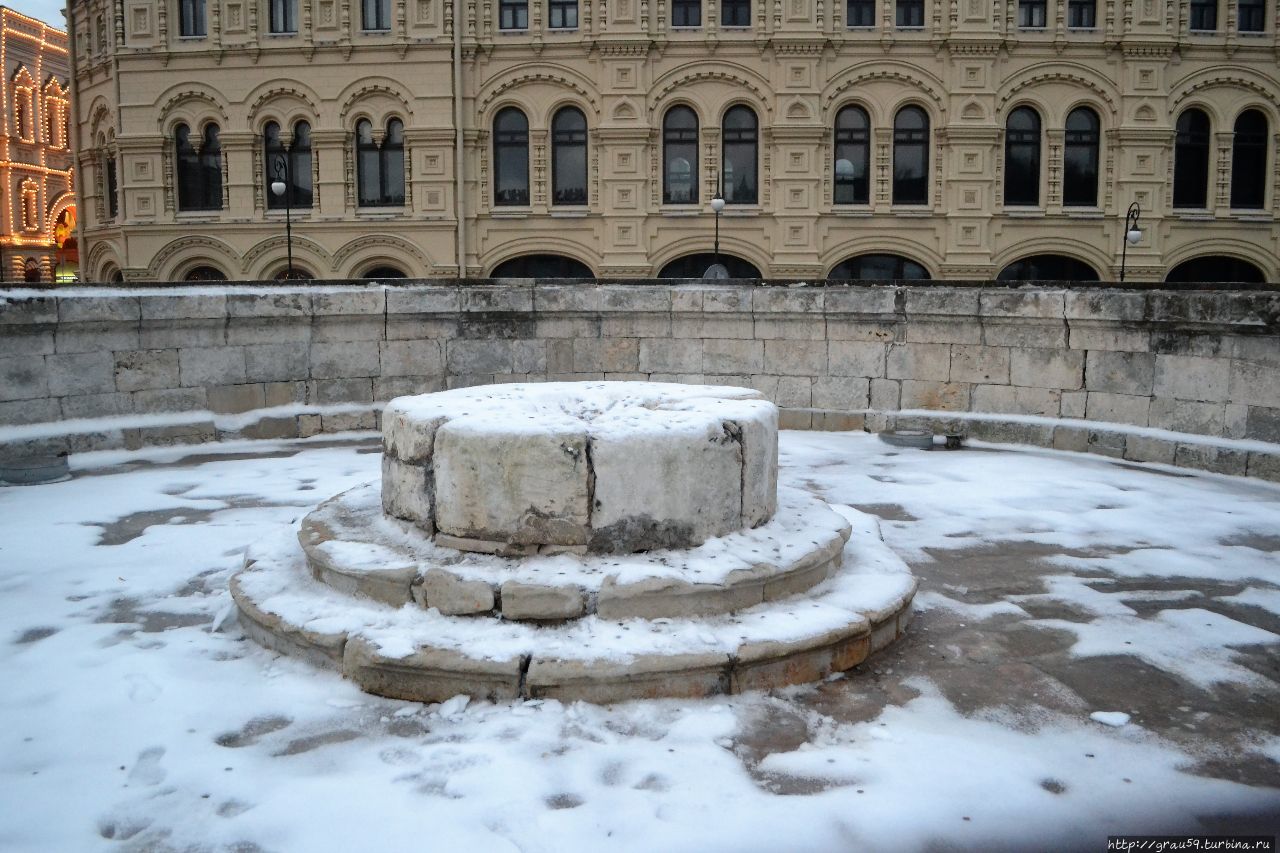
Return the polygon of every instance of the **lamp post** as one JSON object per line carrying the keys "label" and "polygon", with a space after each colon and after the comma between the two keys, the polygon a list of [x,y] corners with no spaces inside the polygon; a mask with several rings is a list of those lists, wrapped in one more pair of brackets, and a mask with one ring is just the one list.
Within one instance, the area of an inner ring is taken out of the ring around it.
{"label": "lamp post", "polygon": [[271,184],[271,190],[274,195],[284,198],[286,214],[286,229],[288,265],[285,279],[293,280],[294,276],[292,257],[291,216],[291,199],[288,193],[290,187],[288,157],[284,154],[278,154],[274,166],[276,179]]}
{"label": "lamp post", "polygon": [[717,195],[711,199],[710,206],[715,216],[714,261],[704,274],[703,279],[726,279],[730,277],[727,269],[721,262],[719,248],[719,220],[726,203],[721,189],[717,189]]}
{"label": "lamp post", "polygon": [[1141,210],[1140,205],[1134,201],[1129,207],[1126,215],[1125,232],[1122,244],[1122,263],[1120,271],[1120,281],[1124,282],[1125,278],[1127,256],[1127,246],[1131,244],[1136,245],[1141,239],[1142,233],[1138,226]]}

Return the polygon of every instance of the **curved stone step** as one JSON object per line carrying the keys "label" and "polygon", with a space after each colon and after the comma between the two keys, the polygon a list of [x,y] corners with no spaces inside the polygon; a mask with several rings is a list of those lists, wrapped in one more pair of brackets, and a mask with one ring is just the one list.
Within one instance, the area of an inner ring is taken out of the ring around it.
{"label": "curved stone step", "polygon": [[656,697],[695,697],[811,682],[854,666],[901,635],[908,620],[916,582],[902,562],[880,541],[875,520],[847,509],[857,532],[844,549],[842,567],[809,595],[762,603],[735,614],[689,619],[605,619],[595,615],[554,626],[524,624],[496,618],[448,616],[409,604],[396,608],[371,600],[351,597],[313,579],[297,546],[285,540],[254,549],[230,586],[246,633],[265,647],[338,669],[370,693],[416,701],[443,701],[460,692],[499,701],[523,696],[607,702]]}
{"label": "curved stone step", "polygon": [[678,617],[729,613],[803,592],[826,579],[838,566],[850,531],[846,521],[821,501],[797,489],[780,489],[776,515],[761,527],[718,537],[695,548],[622,555],[543,554],[516,558],[465,552],[442,546],[415,527],[382,514],[375,484],[366,484],[331,498],[305,517],[297,536],[314,577],[336,590],[397,606],[411,600],[449,615],[497,614],[519,621],[561,621],[596,614],[607,619]]}

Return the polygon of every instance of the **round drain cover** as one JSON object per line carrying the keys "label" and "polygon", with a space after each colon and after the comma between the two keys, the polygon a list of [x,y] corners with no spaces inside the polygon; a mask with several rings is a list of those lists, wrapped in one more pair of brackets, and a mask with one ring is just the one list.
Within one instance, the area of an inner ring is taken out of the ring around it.
{"label": "round drain cover", "polygon": [[18,459],[0,460],[0,485],[16,486],[45,484],[70,479],[69,465],[66,456],[35,456]]}
{"label": "round drain cover", "polygon": [[933,436],[931,432],[920,430],[890,430],[878,432],[879,438],[886,443],[895,446],[922,449],[930,449],[933,445]]}

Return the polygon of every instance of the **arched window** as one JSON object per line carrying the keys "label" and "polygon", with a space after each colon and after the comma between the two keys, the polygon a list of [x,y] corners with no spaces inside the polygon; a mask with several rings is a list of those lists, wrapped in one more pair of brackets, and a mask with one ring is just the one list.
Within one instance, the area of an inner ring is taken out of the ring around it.
{"label": "arched window", "polygon": [[108,218],[115,219],[119,212],[119,199],[117,175],[117,162],[113,151],[104,151],[102,154],[101,165],[103,172],[103,191],[106,196],[106,214]]}
{"label": "arched window", "polygon": [[893,173],[893,204],[928,204],[929,120],[925,112],[920,107],[908,106],[900,110],[895,117],[894,128]]}
{"label": "arched window", "polygon": [[219,129],[216,124],[211,123],[205,126],[199,152],[192,141],[190,130],[184,123],[175,128],[176,167],[178,175],[178,210],[183,211],[196,211],[219,210],[222,206],[221,177],[221,157]]}
{"label": "arched window", "polygon": [[28,258],[25,262],[24,267],[23,280],[27,283],[37,283],[42,281],[42,274],[38,262],[32,258]]}
{"label": "arched window", "polygon": [[363,273],[359,278],[368,279],[402,279],[407,277],[403,270],[396,267],[383,265],[375,267]]}
{"label": "arched window", "polygon": [[1074,110],[1068,115],[1065,128],[1063,198],[1064,206],[1096,206],[1098,194],[1100,123],[1097,114],[1086,106]]}
{"label": "arched window", "polygon": [[585,264],[571,257],[553,254],[528,254],[509,259],[497,265],[489,275],[493,278],[573,278],[577,279],[594,278],[593,273]]}
{"label": "arched window", "polygon": [[[270,122],[264,126],[264,174],[268,207],[272,209],[283,209],[287,205],[292,208],[308,208],[313,205],[310,124],[300,120],[294,125],[293,138],[289,147],[283,144],[278,123]],[[288,176],[286,195],[276,195],[271,189],[272,183],[278,180],[285,181],[285,168]]]}
{"label": "arched window", "polygon": [[[371,123],[365,119],[357,123],[356,134],[359,205],[367,207],[404,205],[405,195],[403,123],[398,118],[388,120],[381,144],[375,140]],[[310,170],[309,165],[307,172],[309,183]]]}
{"label": "arched window", "polygon": [[1264,114],[1255,108],[1241,112],[1235,123],[1232,156],[1231,207],[1243,209],[1260,209],[1264,207],[1267,181],[1268,122]]}
{"label": "arched window", "polygon": [[26,87],[15,88],[14,105],[16,129],[18,137],[27,142],[34,142],[33,97],[32,89]]}
{"label": "arched window", "polygon": [[760,270],[753,264],[748,261],[722,252],[717,255],[709,252],[683,256],[666,264],[659,272],[659,278],[674,278],[701,279],[709,267],[718,262],[726,268],[731,279],[762,279]]}
{"label": "arched window", "polygon": [[1030,256],[1014,262],[1001,271],[996,280],[1001,281],[1029,281],[1038,280],[1061,281],[1099,281],[1098,273],[1088,264],[1067,256],[1047,254]]}
{"label": "arched window", "polygon": [[1206,208],[1207,198],[1210,140],[1210,125],[1208,117],[1202,110],[1192,108],[1183,112],[1177,121],[1174,161],[1173,207],[1178,208]]}
{"label": "arched window", "polygon": [[38,185],[34,180],[29,179],[22,181],[21,190],[22,228],[28,231],[40,231],[40,224],[38,197]]}
{"label": "arched window", "polygon": [[366,31],[385,31],[390,29],[390,0],[361,0],[362,22],[362,29]]}
{"label": "arched window", "polygon": [[179,32],[181,37],[188,38],[205,36],[207,31],[206,22],[205,0],[179,0]]}
{"label": "arched window", "polygon": [[1265,276],[1262,270],[1253,263],[1229,256],[1204,256],[1186,261],[1174,267],[1167,275],[1165,281],[1172,283],[1261,283],[1265,281]]}
{"label": "arched window", "polygon": [[297,0],[270,0],[269,22],[270,32],[274,34],[292,34],[298,32],[297,19]]}
{"label": "arched window", "polygon": [[227,280],[227,275],[220,270],[214,267],[205,265],[192,268],[184,277],[184,281],[223,281]]}
{"label": "arched window", "polygon": [[529,204],[529,139],[527,118],[519,109],[508,107],[500,111],[494,119],[494,206],[523,206]]}
{"label": "arched window", "polygon": [[699,129],[697,115],[687,106],[676,106],[666,112],[663,124],[663,202],[667,204],[695,204],[699,201],[698,188],[698,147]]}
{"label": "arched window", "polygon": [[574,107],[564,107],[556,113],[552,122],[552,165],[553,205],[585,205],[588,201],[587,178],[587,122],[582,112]]}
{"label": "arched window", "polygon": [[755,204],[758,200],[758,127],[756,115],[749,107],[738,105],[728,110],[723,121],[722,135],[723,145],[722,191],[727,204]]}
{"label": "arched window", "polygon": [[1041,128],[1039,114],[1029,107],[1019,107],[1011,112],[1007,120],[1005,150],[1005,184],[1004,205],[1034,206],[1039,204]]}
{"label": "arched window", "polygon": [[894,254],[866,254],[847,259],[833,268],[827,278],[834,280],[926,280],[930,278],[928,271],[921,265],[905,257]]}
{"label": "arched window", "polygon": [[834,204],[869,204],[869,180],[870,124],[866,111],[856,106],[846,106],[837,115],[835,125]]}

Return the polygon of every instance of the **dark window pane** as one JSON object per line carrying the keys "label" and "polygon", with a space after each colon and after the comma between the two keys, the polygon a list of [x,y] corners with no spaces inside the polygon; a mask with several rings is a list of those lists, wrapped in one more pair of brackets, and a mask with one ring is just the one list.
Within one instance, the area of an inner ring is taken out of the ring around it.
{"label": "dark window pane", "polygon": [[199,37],[206,36],[205,0],[180,0],[179,7],[180,29],[180,35],[184,37]]}
{"label": "dark window pane", "polygon": [[1096,24],[1096,0],[1069,0],[1068,7],[1068,27],[1075,28],[1094,28]]}
{"label": "dark window pane", "polygon": [[494,159],[495,163],[494,204],[498,206],[520,206],[529,204],[528,123],[523,113],[514,108],[505,108],[496,115],[494,126]]}
{"label": "dark window pane", "polygon": [[1257,266],[1247,261],[1228,256],[1205,256],[1184,262],[1173,268],[1164,281],[1176,283],[1228,283],[1232,282],[1261,283],[1265,281],[1265,275]]}
{"label": "dark window pane", "polygon": [[578,5],[577,0],[549,0],[548,11],[548,26],[553,29],[574,29],[578,27]]}
{"label": "dark window pane", "polygon": [[1033,206],[1039,204],[1040,172],[1040,120],[1038,114],[1030,108],[1023,107],[1014,110],[1009,117],[1006,130],[1005,161],[1005,183],[1004,204],[1009,205]]}
{"label": "dark window pane", "polygon": [[405,197],[403,125],[398,119],[393,119],[388,122],[386,135],[380,150],[380,155],[382,170],[382,194],[381,203],[385,205],[403,205]]}
{"label": "dark window pane", "polygon": [[1232,156],[1231,207],[1245,209],[1260,209],[1264,207],[1267,183],[1268,121],[1259,110],[1247,110],[1240,115],[1235,123]]}
{"label": "dark window pane", "polygon": [[117,179],[117,166],[115,157],[109,154],[105,161],[105,177],[107,201],[107,212],[109,217],[113,219],[117,217],[119,212],[119,205]]}
{"label": "dark window pane", "polygon": [[896,7],[896,26],[901,27],[923,27],[924,21],[924,5],[923,0],[897,0]]}
{"label": "dark window pane", "polygon": [[1263,32],[1265,28],[1265,0],[1239,0],[1238,7],[1238,28],[1240,32]]}
{"label": "dark window pane", "polygon": [[678,27],[694,27],[701,26],[701,0],[673,0],[672,7],[672,25]]}
{"label": "dark window pane", "polygon": [[927,270],[921,265],[903,256],[892,254],[868,254],[847,259],[833,269],[827,278],[835,280],[926,280],[930,278]]}
{"label": "dark window pane", "polygon": [[721,25],[725,27],[750,27],[750,0],[721,0]]}
{"label": "dark window pane", "polygon": [[663,160],[664,164],[663,201],[668,204],[695,204],[699,200],[697,184],[698,178],[697,164],[698,160],[698,123],[696,115],[688,107],[678,106],[667,111],[664,121],[663,136]]}
{"label": "dark window pane", "polygon": [[293,33],[297,31],[297,0],[270,0],[270,33]]}
{"label": "dark window pane", "polygon": [[1040,280],[1063,281],[1099,281],[1098,273],[1086,263],[1067,256],[1046,254],[1031,256],[1010,264],[998,275],[997,280],[1004,281],[1029,281]]}
{"label": "dark window pane", "polygon": [[1188,109],[1179,117],[1176,127],[1173,206],[1177,208],[1205,208],[1207,203],[1210,133],[1209,121],[1205,113],[1197,109]]}
{"label": "dark window pane", "polygon": [[372,126],[370,122],[362,120],[357,124],[356,133],[357,163],[358,203],[361,206],[374,206],[380,203],[381,190],[380,161],[378,147],[373,139]]}
{"label": "dark window pane", "polygon": [[528,29],[528,0],[500,0],[499,4],[500,22],[500,28],[505,30],[522,29]]}
{"label": "dark window pane", "polygon": [[1047,9],[1046,0],[1019,0],[1018,7],[1018,27],[1023,28],[1042,28],[1046,27]]}
{"label": "dark window pane", "polygon": [[926,114],[919,107],[904,107],[895,117],[893,163],[893,204],[928,204],[928,165],[929,123]]}
{"label": "dark window pane", "polygon": [[1087,108],[1078,108],[1070,113],[1067,119],[1065,133],[1063,200],[1065,206],[1096,206],[1098,189],[1100,126],[1096,113]]}
{"label": "dark window pane", "polygon": [[837,115],[835,131],[834,204],[865,204],[869,202],[869,133],[870,127],[868,115],[862,108],[852,106],[843,108]]}
{"label": "dark window pane", "polygon": [[286,198],[284,194],[278,195],[272,190],[272,185],[276,180],[284,181],[283,168],[285,149],[281,139],[279,125],[273,121],[264,126],[263,131],[264,148],[263,172],[265,180],[265,191],[268,209],[285,208]]}
{"label": "dark window pane", "polygon": [[873,27],[875,23],[875,0],[847,0],[846,7],[846,27]]}
{"label": "dark window pane", "polygon": [[289,151],[291,195],[291,203],[293,207],[311,208],[313,202],[312,163],[310,125],[306,122],[299,122],[295,125],[293,139]]}
{"label": "dark window pane", "polygon": [[718,256],[710,252],[683,256],[666,264],[658,274],[660,278],[702,278],[709,267],[718,262],[727,268],[730,278],[739,279],[758,279],[762,277],[759,269],[746,260],[721,252]]}
{"label": "dark window pane", "polygon": [[1217,30],[1217,22],[1218,0],[1190,0],[1190,17],[1189,26],[1190,30],[1209,31]]}
{"label": "dark window pane", "polygon": [[553,160],[552,164],[553,204],[583,205],[588,202],[587,183],[587,126],[585,116],[576,108],[564,108],[557,112],[553,120],[552,129]]}
{"label": "dark window pane", "polygon": [[722,130],[723,148],[722,193],[727,204],[755,204],[758,198],[757,173],[757,153],[758,143],[757,120],[753,111],[746,106],[735,106],[726,113]]}
{"label": "dark window pane", "polygon": [[510,259],[499,264],[489,275],[493,278],[594,278],[593,273],[585,264],[571,257],[552,254],[531,254]]}
{"label": "dark window pane", "polygon": [[390,30],[390,0],[362,0],[362,29],[369,31]]}

